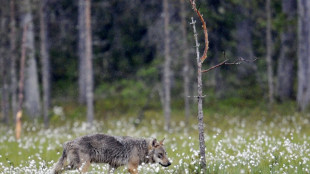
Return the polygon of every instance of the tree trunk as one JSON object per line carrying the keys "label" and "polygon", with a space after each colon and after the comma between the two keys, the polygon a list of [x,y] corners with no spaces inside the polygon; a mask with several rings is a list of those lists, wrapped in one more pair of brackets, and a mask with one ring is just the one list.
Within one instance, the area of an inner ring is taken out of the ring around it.
{"label": "tree trunk", "polygon": [[185,118],[186,123],[188,123],[190,114],[189,95],[189,83],[190,79],[189,66],[189,54],[187,40],[187,30],[186,28],[187,24],[186,19],[185,0],[181,0],[181,22],[182,38],[183,36],[182,43],[183,57],[184,61],[183,74],[184,82],[183,84],[184,92]]}
{"label": "tree trunk", "polygon": [[10,83],[11,93],[11,103],[12,111],[13,119],[17,112],[17,86],[16,67],[16,44],[16,39],[17,41],[16,33],[16,29],[15,10],[15,0],[11,0],[10,3],[10,30],[11,28],[10,35],[10,55],[11,59],[10,70],[11,79]]}
{"label": "tree trunk", "polygon": [[[237,21],[236,31],[237,49],[237,53],[238,57],[241,57],[245,59],[253,59],[254,57],[252,42],[251,25],[249,10],[247,6],[249,6],[250,1],[244,1],[242,2],[246,5],[242,6],[241,7],[240,5],[238,10],[241,16],[241,18],[238,23]],[[246,77],[248,84],[245,85],[253,85],[252,83],[256,81],[256,77],[254,77],[257,69],[256,65],[253,63],[245,63],[247,64],[243,64],[243,66],[238,66],[238,76],[239,80],[246,81],[244,80]]]}
{"label": "tree trunk", "polygon": [[1,64],[2,86],[2,92],[1,90],[2,96],[1,100],[2,112],[2,120],[4,124],[8,124],[9,122],[9,104],[8,106],[9,101],[8,90],[9,92],[8,85],[8,79],[7,74],[8,68],[6,68],[7,60],[6,56],[2,53],[4,52],[3,49],[0,52],[2,56],[1,55],[1,60],[0,64]]}
{"label": "tree trunk", "polygon": [[24,88],[24,79],[25,71],[26,53],[26,46],[27,36],[28,24],[30,23],[28,23],[23,26],[22,42],[21,47],[21,52],[20,67],[19,72],[20,74],[18,88],[19,86],[18,97],[18,111],[16,114],[15,121],[16,119],[16,124],[15,129],[16,139],[19,139],[21,134],[22,126],[21,118],[22,116],[22,111],[24,95],[23,96]]}
{"label": "tree trunk", "polygon": [[43,91],[43,108],[44,124],[46,128],[48,127],[49,119],[48,117],[50,104],[50,63],[48,49],[48,40],[47,35],[48,37],[47,22],[47,0],[41,0],[40,3],[40,37],[41,41],[40,45],[41,49],[40,51],[41,55],[42,73]]}
{"label": "tree trunk", "polygon": [[297,99],[299,110],[304,111],[305,111],[308,106],[309,106],[310,96],[310,41],[310,1],[308,0],[298,0],[298,84]]}
{"label": "tree trunk", "polygon": [[198,36],[195,25],[196,21],[192,18],[192,20],[191,24],[193,25],[193,29],[194,33],[196,52],[197,58],[197,78],[198,88],[197,86],[198,94],[198,124],[199,136],[200,154],[200,164],[203,171],[204,171],[206,167],[205,148],[204,128],[204,124],[203,120],[204,114],[203,116],[202,98],[203,100],[202,87],[202,78],[201,74],[202,68],[202,63],[200,59],[199,49]]}
{"label": "tree trunk", "polygon": [[85,70],[86,78],[86,93],[87,111],[87,119],[89,124],[92,124],[94,117],[94,108],[93,85],[93,78],[92,59],[92,46],[91,27],[91,0],[85,0],[85,18],[86,30],[85,37],[86,35],[86,40],[85,44],[86,48],[85,56],[86,60],[86,72]]}
{"label": "tree trunk", "polygon": [[[239,57],[242,57],[246,59],[252,59],[254,56],[252,44],[252,39],[250,31],[250,23],[248,19],[244,19],[237,24],[237,53]],[[248,75],[248,73],[253,71],[254,68],[252,64],[246,64],[246,66],[238,66],[239,74],[240,76],[244,76]]]}
{"label": "tree trunk", "polygon": [[[0,25],[0,38],[1,36],[0,45],[1,45],[0,52],[1,66],[2,84],[2,96],[1,100],[3,121],[6,125],[7,124],[9,123],[9,72],[9,68],[8,66],[9,62],[7,49],[6,47],[8,38],[6,37],[8,32],[6,28],[7,22],[5,10],[4,10],[2,6],[2,11],[0,14],[0,20],[1,18]],[[2,4],[5,5],[7,4]]]}
{"label": "tree trunk", "polygon": [[267,22],[266,31],[266,57],[267,67],[268,85],[268,90],[269,106],[270,106],[273,104],[274,100],[274,93],[273,76],[272,57],[272,45],[271,26],[271,9],[270,0],[267,0],[266,3]]}
{"label": "tree trunk", "polygon": [[277,97],[280,101],[284,101],[293,97],[294,74],[294,68],[293,70],[296,54],[296,28],[293,24],[294,19],[296,14],[296,0],[282,0],[282,11],[285,15],[286,18],[284,27],[280,35],[281,39],[281,47],[277,71],[277,85],[276,87]]}
{"label": "tree trunk", "polygon": [[170,126],[170,122],[171,108],[170,104],[171,96],[170,89],[171,91],[171,70],[170,68],[171,64],[170,45],[170,33],[169,24],[170,20],[169,11],[168,0],[163,0],[164,18],[164,32],[165,36],[164,43],[164,55],[165,59],[164,66],[164,105],[165,125],[165,129],[168,130],[169,130]]}
{"label": "tree trunk", "polygon": [[31,11],[31,5],[30,0],[25,0],[21,2],[21,6],[23,13],[22,12],[23,18],[23,25],[28,25],[28,29],[26,35],[27,39],[25,44],[27,49],[26,54],[26,58],[25,83],[25,108],[28,115],[32,118],[36,118],[40,115],[41,109],[40,97],[39,88],[38,78],[37,63],[35,56],[34,34],[33,17]]}
{"label": "tree trunk", "polygon": [[86,53],[85,55],[86,50],[85,45],[86,24],[85,23],[85,0],[79,0],[78,11],[78,26],[79,32],[78,43],[78,47],[79,67],[79,82],[78,80],[79,86],[79,103],[81,104],[85,104],[86,102],[86,73],[85,75],[86,67],[86,63],[85,58],[86,60]]}
{"label": "tree trunk", "polygon": [[[8,64],[7,54],[4,53],[4,48],[1,48],[0,52],[1,54],[1,60],[0,65],[1,63],[2,86],[2,97],[1,99],[2,111],[3,123],[8,124],[9,122],[9,90],[8,85],[9,87],[8,80],[8,73],[7,62]],[[1,43],[2,46],[5,44]],[[2,26],[1,28],[3,29]]]}

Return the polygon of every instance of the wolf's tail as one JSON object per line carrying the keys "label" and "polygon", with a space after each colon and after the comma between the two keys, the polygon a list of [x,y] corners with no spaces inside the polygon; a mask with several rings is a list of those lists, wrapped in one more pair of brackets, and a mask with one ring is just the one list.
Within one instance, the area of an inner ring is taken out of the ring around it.
{"label": "wolf's tail", "polygon": [[64,148],[62,155],[58,161],[55,165],[53,169],[52,174],[60,174],[62,171],[64,167],[64,163],[67,157],[66,148]]}

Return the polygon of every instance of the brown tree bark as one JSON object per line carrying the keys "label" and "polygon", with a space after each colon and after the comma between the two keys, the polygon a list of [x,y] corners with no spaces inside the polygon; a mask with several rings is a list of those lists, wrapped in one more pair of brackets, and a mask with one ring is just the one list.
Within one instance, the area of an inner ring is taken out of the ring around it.
{"label": "brown tree bark", "polygon": [[170,45],[170,32],[169,25],[170,21],[169,8],[168,0],[163,0],[164,21],[164,33],[165,37],[164,42],[164,55],[165,59],[164,66],[164,70],[163,74],[164,78],[164,107],[165,125],[165,129],[168,130],[170,129],[171,105],[171,70],[170,68],[171,64]]}
{"label": "brown tree bark", "polygon": [[186,25],[187,27],[186,17],[185,0],[182,0],[180,1],[181,5],[181,12],[180,10],[181,16],[181,20],[182,40],[183,59],[184,63],[183,70],[183,75],[184,83],[183,81],[184,96],[184,100],[185,118],[185,122],[188,123],[189,118],[190,114],[190,110],[189,97],[189,89],[190,91],[189,84],[190,79],[189,64],[189,54],[187,40],[187,32]]}
{"label": "brown tree bark", "polygon": [[282,0],[282,12],[286,17],[284,26],[280,35],[281,39],[281,48],[278,62],[277,75],[276,92],[277,97],[280,101],[284,101],[293,97],[294,89],[293,90],[295,72],[294,74],[294,67],[293,69],[296,59],[296,49],[297,51],[296,43],[297,29],[294,21],[295,21],[297,3],[296,0]]}
{"label": "brown tree bark", "polygon": [[272,56],[272,45],[271,26],[271,9],[270,0],[266,0],[266,13],[267,17],[266,34],[266,57],[267,67],[268,85],[268,90],[269,106],[271,106],[273,104],[274,100],[274,90],[273,79],[273,75]]}
{"label": "brown tree bark", "polygon": [[87,112],[87,119],[89,124],[92,124],[94,117],[94,107],[93,84],[93,77],[92,58],[92,45],[91,26],[91,0],[85,0],[85,14],[86,34],[85,32],[86,39],[85,37],[86,41],[85,43],[86,49],[85,55],[86,61],[86,72],[85,70],[86,78],[86,92]]}
{"label": "brown tree bark", "polygon": [[81,104],[85,104],[86,102],[86,73],[85,75],[86,67],[86,47],[85,43],[86,35],[85,37],[86,32],[85,13],[85,0],[79,0],[78,3],[78,47],[79,67],[79,78],[78,82],[79,86],[79,103]]}
{"label": "brown tree bark", "polygon": [[35,47],[33,19],[30,0],[24,0],[20,2],[21,7],[23,20],[22,18],[23,25],[28,25],[28,29],[26,35],[27,39],[25,45],[27,50],[26,54],[25,85],[25,108],[28,115],[32,118],[37,118],[40,114],[41,116],[41,106],[39,89],[38,74],[37,66],[37,62],[35,58]]}
{"label": "brown tree bark", "polygon": [[310,1],[308,0],[298,0],[298,55],[298,82],[297,101],[299,110],[304,111],[309,107],[310,97],[310,42]]}
{"label": "brown tree bark", "polygon": [[43,112],[44,122],[45,128],[47,128],[49,123],[49,117],[48,119],[50,104],[50,60],[48,50],[48,39],[47,18],[47,4],[48,0],[41,0],[40,3],[40,40],[41,38],[40,47],[41,58],[42,72],[43,92]]}

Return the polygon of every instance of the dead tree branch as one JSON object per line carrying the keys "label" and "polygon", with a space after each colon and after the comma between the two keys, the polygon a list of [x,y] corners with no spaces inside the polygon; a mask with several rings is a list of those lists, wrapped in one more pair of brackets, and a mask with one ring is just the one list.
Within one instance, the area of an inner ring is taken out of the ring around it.
{"label": "dead tree branch", "polygon": [[227,59],[220,63],[211,67],[206,70],[202,70],[202,73],[208,72],[223,65],[238,65],[242,63],[243,62],[249,63],[252,62],[256,61],[259,58],[255,58],[251,60],[248,60],[241,57],[239,57],[239,58],[232,62],[227,62],[230,60],[228,59]]}
{"label": "dead tree branch", "polygon": [[207,54],[209,47],[208,34],[206,24],[201,14],[197,8],[196,5],[195,0],[190,0],[190,2],[194,11],[196,12],[199,18],[202,23],[202,26],[204,31],[205,41],[205,45],[204,52],[200,59],[202,64],[207,57]]}
{"label": "dead tree branch", "polygon": [[226,59],[226,60],[214,66],[213,66],[206,70],[202,70],[202,73],[208,72],[223,65],[227,63],[228,59]]}

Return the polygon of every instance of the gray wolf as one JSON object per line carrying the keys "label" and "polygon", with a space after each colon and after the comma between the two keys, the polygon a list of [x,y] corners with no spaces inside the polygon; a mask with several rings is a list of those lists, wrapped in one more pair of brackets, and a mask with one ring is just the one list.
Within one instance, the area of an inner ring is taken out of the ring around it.
{"label": "gray wolf", "polygon": [[158,142],[156,139],[136,138],[131,137],[127,136],[112,136],[104,134],[94,134],[81,137],[71,141],[66,142],[63,146],[63,151],[62,155],[58,161],[55,165],[53,170],[53,174],[60,174],[63,170],[78,169],[81,173],[87,172],[88,168],[91,163],[105,163],[109,164],[109,171],[113,170],[121,166],[127,165],[128,171],[132,174],[137,174],[138,172],[137,168],[139,164],[146,163],[157,163],[167,168],[171,163],[168,159],[166,151],[163,143],[164,139]]}

